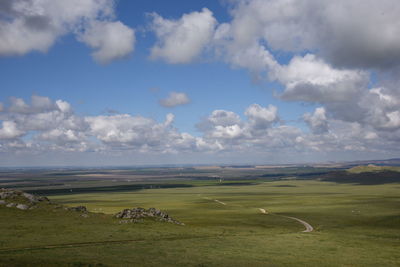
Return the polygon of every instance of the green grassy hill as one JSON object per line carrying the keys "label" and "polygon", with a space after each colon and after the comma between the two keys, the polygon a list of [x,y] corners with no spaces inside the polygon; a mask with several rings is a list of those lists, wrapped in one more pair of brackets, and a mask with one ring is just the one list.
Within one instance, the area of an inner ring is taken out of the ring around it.
{"label": "green grassy hill", "polygon": [[394,172],[400,172],[400,167],[396,166],[385,166],[367,165],[361,165],[359,166],[353,167],[347,170],[347,172],[351,173],[355,174],[353,173],[360,174],[358,173],[377,172],[389,171]]}
{"label": "green grassy hill", "polygon": [[[48,204],[32,210],[22,210],[0,206],[0,266],[396,266],[400,261],[398,250],[400,243],[400,184],[389,184],[365,186],[312,181],[273,181],[253,185],[219,186],[196,186],[185,188],[165,188],[115,192],[101,192],[59,195],[51,197],[51,201],[69,206],[86,205],[91,212],[87,218],[79,212],[66,210]],[[147,220],[141,223],[122,224],[111,215],[125,208],[139,207],[155,207],[165,211],[177,220],[184,222],[185,226]],[[304,226],[297,222],[279,215],[297,217],[309,223],[316,229],[309,233],[302,233]],[[258,208],[266,209],[270,214],[262,214]]]}

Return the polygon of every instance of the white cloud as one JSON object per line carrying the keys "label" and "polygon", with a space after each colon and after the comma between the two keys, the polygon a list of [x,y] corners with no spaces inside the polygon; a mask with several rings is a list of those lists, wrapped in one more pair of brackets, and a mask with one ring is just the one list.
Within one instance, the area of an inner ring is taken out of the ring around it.
{"label": "white cloud", "polygon": [[72,111],[70,104],[67,102],[62,100],[58,100],[55,102],[57,107],[60,111],[64,113],[68,113]]}
{"label": "white cloud", "polygon": [[212,42],[215,54],[216,54],[217,58],[221,58],[233,66],[247,69],[254,75],[264,74],[270,70],[276,68],[279,64],[274,58],[274,56],[261,44],[255,41],[250,43],[246,42],[243,43],[234,38],[234,28],[231,24],[223,23],[218,26],[214,34]]}
{"label": "white cloud", "polygon": [[114,60],[124,58],[133,52],[135,41],[135,35],[134,30],[130,28],[118,21],[114,22],[103,21],[101,22],[96,21],[92,23],[84,33],[80,35],[79,39],[95,50],[92,55],[96,61],[102,64],[106,64]]}
{"label": "white cloud", "polygon": [[368,76],[361,71],[341,69],[335,69],[328,64],[317,58],[314,55],[308,54],[303,57],[296,56],[292,58],[288,65],[281,65],[273,70],[272,77],[277,79],[281,83],[285,85],[285,90],[281,98],[289,100],[324,103],[331,102],[343,102],[358,96],[367,86],[368,80]]}
{"label": "white cloud", "polygon": [[180,105],[184,105],[190,103],[190,100],[186,93],[174,92],[170,92],[168,96],[166,98],[159,101],[160,105],[164,106],[165,107],[175,107]]}
{"label": "white cloud", "polygon": [[154,124],[154,121],[143,117],[133,117],[127,114],[118,114],[120,115],[109,116],[105,116],[87,117],[86,120],[89,123],[91,131],[97,138],[103,142],[108,143],[135,143],[140,144],[145,141],[147,137],[146,130],[151,130]]}
{"label": "white cloud", "polygon": [[11,100],[11,105],[9,109],[11,112],[20,113],[25,113],[29,112],[29,107],[25,102],[23,99],[12,97]]}
{"label": "white cloud", "polygon": [[266,108],[261,106],[257,104],[252,104],[246,109],[245,114],[248,118],[251,125],[256,129],[264,129],[270,127],[272,123],[276,122],[279,120],[277,112],[277,107],[270,105]]}
{"label": "white cloud", "polygon": [[201,12],[193,12],[188,14],[184,14],[179,20],[172,20],[166,19],[155,13],[152,14],[152,29],[158,38],[157,43],[151,50],[151,58],[157,59],[159,58],[171,63],[187,63],[192,61],[201,53],[211,40],[216,22],[211,11],[204,7]]}
{"label": "white cloud", "polygon": [[[82,31],[85,32],[85,43],[97,50],[94,54],[95,59],[101,62],[108,62],[113,59],[122,57],[134,50],[133,49],[134,41],[133,30],[124,25],[120,21],[113,22],[114,16],[114,1],[110,0],[71,0],[67,1],[59,0],[4,0],[0,6],[0,40],[0,55],[6,56],[15,55],[23,55],[32,51],[47,52],[50,47],[53,46],[58,38],[69,33],[78,34],[79,37]],[[120,38],[122,41],[116,44],[115,38]],[[103,32],[100,32],[99,28],[103,28]]]}
{"label": "white cloud", "polygon": [[54,105],[51,100],[47,97],[45,97],[33,95],[31,99],[31,102],[32,108],[36,110],[41,111],[52,109]]}
{"label": "white cloud", "polygon": [[[62,100],[53,101],[46,97],[34,96],[29,104],[21,99],[13,98],[0,114],[1,125],[0,130],[0,152],[15,155],[22,151],[27,155],[38,155],[50,152],[84,153],[89,151],[105,155],[116,153],[123,156],[132,153],[139,155],[186,154],[225,157],[235,156],[268,155],[292,156],[307,153],[341,153],[345,150],[351,153],[397,153],[400,128],[400,115],[389,93],[383,89],[372,89],[369,96],[374,100],[380,98],[384,102],[378,102],[378,108],[387,119],[374,123],[345,122],[328,115],[328,111],[322,107],[316,109],[313,113],[305,114],[303,118],[310,125],[311,133],[303,132],[300,128],[284,124],[284,120],[279,119],[277,107],[270,105],[264,107],[257,104],[252,104],[244,110],[244,119],[232,111],[215,110],[197,126],[202,133],[199,137],[174,129],[174,115],[170,113],[166,114],[165,121],[159,122],[149,118],[127,114],[92,116],[83,117],[75,115],[70,104]],[[371,119],[373,114],[366,114],[364,119]]]}
{"label": "white cloud", "polygon": [[132,116],[128,114],[122,114],[111,116],[102,116],[86,117],[85,120],[90,124],[90,134],[93,135],[110,149],[126,149],[144,152],[150,152],[173,153],[177,151],[183,151],[188,150],[193,151],[195,148],[196,139],[189,134],[177,132],[172,126],[174,117],[171,113],[167,114],[165,122],[159,123],[151,119],[139,116]]}
{"label": "white cloud", "polygon": [[203,132],[207,132],[213,129],[217,126],[227,127],[241,124],[241,121],[240,116],[235,113],[231,111],[221,110],[214,110],[209,116],[202,121],[197,124],[196,126],[199,130]]}
{"label": "white cloud", "polygon": [[164,126],[166,126],[167,127],[172,125],[174,121],[175,117],[174,114],[170,113],[169,112],[166,116],[165,123],[164,121]]}
{"label": "white cloud", "polygon": [[3,144],[14,149],[34,149],[38,151],[42,150],[51,149],[81,151],[83,147],[87,147],[87,135],[86,131],[88,126],[83,119],[73,114],[70,104],[62,100],[58,100],[54,102],[49,98],[40,96],[32,96],[31,104],[27,104],[23,99],[17,98],[11,98],[10,105],[6,107],[0,117],[4,122],[1,136],[4,138],[15,139],[25,135],[31,136],[26,141],[19,139],[13,141],[15,145],[10,146],[10,142]]}
{"label": "white cloud", "polygon": [[244,112],[248,120],[242,120],[239,115],[231,111],[221,110],[215,110],[205,119],[197,125],[198,129],[204,133],[203,138],[206,143],[218,143],[219,145],[218,149],[231,151],[236,150],[249,150],[253,149],[258,150],[266,146],[272,146],[270,133],[276,129],[272,127],[274,123],[279,121],[278,112],[276,106],[270,105],[267,107],[263,107],[257,104],[252,104]]}
{"label": "white cloud", "polygon": [[228,139],[237,138],[243,136],[244,132],[244,131],[239,125],[235,124],[233,125],[226,126],[216,125],[215,127],[209,136],[212,138],[221,139]]}
{"label": "white cloud", "polygon": [[307,113],[303,115],[303,117],[304,121],[308,124],[312,131],[312,132],[316,134],[325,133],[328,131],[328,123],[325,109],[322,107],[318,107],[320,108],[316,108],[313,114]]}
{"label": "white cloud", "polygon": [[[400,62],[399,38],[400,29],[397,17],[400,7],[395,0],[376,1],[344,0],[332,2],[323,2],[316,0],[269,0],[233,1],[231,12],[233,18],[230,22],[219,24],[214,32],[212,44],[217,57],[234,66],[248,69],[259,81],[269,80],[281,83],[284,89],[280,96],[281,100],[315,103],[323,106],[326,115],[344,122],[357,123],[380,130],[390,131],[398,128],[398,111],[400,107],[398,90],[400,83],[396,82],[399,73],[395,68]],[[273,57],[282,52],[288,52],[289,60],[288,64],[282,64]],[[317,132],[323,130],[326,126],[314,127]],[[368,89],[373,81],[378,89]],[[371,68],[376,76],[371,80]],[[308,117],[310,124],[312,116]]]}
{"label": "white cloud", "polygon": [[18,137],[24,134],[24,132],[20,131],[17,127],[16,123],[12,121],[4,121],[2,122],[2,126],[0,129],[0,139],[13,139]]}
{"label": "white cloud", "polygon": [[231,24],[233,41],[243,46],[248,46],[259,40],[265,41],[271,49],[275,50],[295,52],[302,51],[317,51],[318,55],[336,65],[351,67],[379,68],[399,64],[400,60],[400,24],[398,17],[400,10],[397,0],[376,1],[372,0],[348,0],[330,1],[308,0],[273,0],[269,1],[259,0],[250,0],[248,1],[239,1],[232,10],[233,18]]}
{"label": "white cloud", "polygon": [[209,117],[208,120],[210,122],[214,125],[217,126],[217,125],[224,126],[229,126],[234,125],[240,123],[240,116],[235,113],[230,111],[222,110],[214,110]]}

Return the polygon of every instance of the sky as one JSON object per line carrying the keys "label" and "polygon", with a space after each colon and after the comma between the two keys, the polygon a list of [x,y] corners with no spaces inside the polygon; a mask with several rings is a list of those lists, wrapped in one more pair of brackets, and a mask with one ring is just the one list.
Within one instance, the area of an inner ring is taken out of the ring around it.
{"label": "sky", "polygon": [[400,3],[396,0],[339,0],[335,1],[307,0],[173,0],[169,1],[157,0],[0,0],[0,166],[110,166],[184,164],[281,164],[395,158],[400,156],[400,13]]}

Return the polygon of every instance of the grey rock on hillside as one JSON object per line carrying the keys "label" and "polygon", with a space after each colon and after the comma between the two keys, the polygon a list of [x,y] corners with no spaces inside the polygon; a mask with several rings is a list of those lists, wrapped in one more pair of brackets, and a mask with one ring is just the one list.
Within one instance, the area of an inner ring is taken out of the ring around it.
{"label": "grey rock on hillside", "polygon": [[184,225],[184,223],[182,223],[174,219],[164,212],[154,208],[152,208],[146,209],[138,207],[140,208],[125,209],[122,211],[114,215],[117,218],[123,219],[124,220],[120,222],[138,222],[142,219],[147,218],[153,218],[159,221],[166,222],[168,222],[180,225]]}
{"label": "grey rock on hillside", "polygon": [[6,207],[15,207],[22,210],[25,210],[30,208],[41,202],[45,203],[49,203],[49,199],[47,197],[37,196],[32,194],[26,193],[22,191],[10,189],[6,189],[2,188],[1,190],[0,188],[0,205],[6,205]]}

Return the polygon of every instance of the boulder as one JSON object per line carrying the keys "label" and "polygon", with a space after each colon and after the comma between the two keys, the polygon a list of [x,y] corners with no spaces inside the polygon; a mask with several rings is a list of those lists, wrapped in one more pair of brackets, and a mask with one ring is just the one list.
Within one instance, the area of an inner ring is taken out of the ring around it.
{"label": "boulder", "polygon": [[24,204],[18,204],[17,203],[16,208],[23,210],[25,210],[29,209],[29,206]]}
{"label": "boulder", "polygon": [[44,202],[44,201],[48,202],[50,200],[46,197],[38,196],[27,193],[22,193],[22,197],[23,195],[29,202],[33,203]]}
{"label": "boulder", "polygon": [[14,207],[18,204],[14,203],[9,203],[5,206],[10,208],[13,207]]}
{"label": "boulder", "polygon": [[5,189],[1,189],[0,194],[0,199],[9,199],[13,198],[17,195],[16,191],[12,190]]}
{"label": "boulder", "polygon": [[6,204],[5,200],[0,200],[0,205],[5,205]]}
{"label": "boulder", "polygon": [[87,208],[84,206],[78,206],[74,207],[71,207],[67,208],[68,210],[80,212],[87,212]]}

